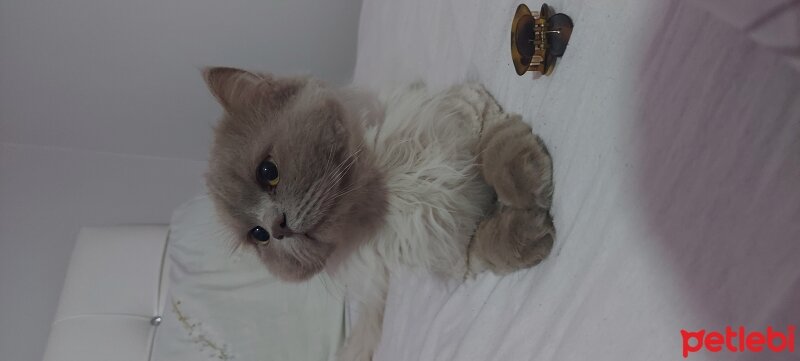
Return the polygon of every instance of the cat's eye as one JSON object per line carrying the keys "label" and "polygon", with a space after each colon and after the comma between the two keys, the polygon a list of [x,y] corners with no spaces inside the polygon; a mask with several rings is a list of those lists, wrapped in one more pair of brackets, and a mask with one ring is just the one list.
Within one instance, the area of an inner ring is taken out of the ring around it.
{"label": "cat's eye", "polygon": [[279,179],[278,169],[276,164],[270,160],[263,160],[258,166],[256,173],[256,178],[259,185],[265,189],[274,187],[278,185],[280,178]]}
{"label": "cat's eye", "polygon": [[270,239],[270,235],[268,231],[262,227],[258,226],[255,227],[249,231],[249,235],[254,239],[263,244],[264,243],[268,242]]}

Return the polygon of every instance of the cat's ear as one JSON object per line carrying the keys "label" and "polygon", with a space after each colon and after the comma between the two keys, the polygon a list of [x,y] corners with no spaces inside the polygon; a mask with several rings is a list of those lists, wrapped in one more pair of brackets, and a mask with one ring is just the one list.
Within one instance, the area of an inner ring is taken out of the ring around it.
{"label": "cat's ear", "polygon": [[255,94],[258,86],[262,79],[260,75],[239,69],[226,67],[212,67],[203,69],[203,76],[210,91],[218,101],[226,110],[230,112],[247,105]]}
{"label": "cat's ear", "polygon": [[299,79],[279,79],[267,74],[255,73],[235,68],[225,67],[211,67],[203,70],[203,76],[211,92],[227,112],[232,113],[252,107],[265,105],[273,107],[278,107],[301,88],[303,82]]}

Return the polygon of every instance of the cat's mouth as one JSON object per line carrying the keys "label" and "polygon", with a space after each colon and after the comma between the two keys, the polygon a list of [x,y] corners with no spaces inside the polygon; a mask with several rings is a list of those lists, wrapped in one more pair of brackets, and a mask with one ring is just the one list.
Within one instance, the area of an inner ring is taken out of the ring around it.
{"label": "cat's mouth", "polygon": [[325,235],[328,224],[328,213],[332,209],[327,209],[323,214],[321,218],[316,221],[313,225],[305,229],[303,233],[300,234],[302,237],[311,242],[322,244],[329,244],[332,242],[327,242],[326,243],[324,233]]}
{"label": "cat's mouth", "polygon": [[263,262],[272,273],[287,281],[297,282],[306,280],[324,269],[328,256],[334,251],[334,245],[320,241],[317,234],[310,232],[300,233],[298,232],[289,237],[274,241],[268,247],[258,248],[258,252]]}

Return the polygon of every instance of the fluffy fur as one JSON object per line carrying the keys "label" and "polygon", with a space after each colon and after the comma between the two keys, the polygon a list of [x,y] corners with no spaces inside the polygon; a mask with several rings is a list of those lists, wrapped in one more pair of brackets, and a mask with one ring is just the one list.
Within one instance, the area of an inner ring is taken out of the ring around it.
{"label": "fluffy fur", "polygon": [[[215,136],[208,179],[210,193],[223,219],[245,244],[253,246],[269,269],[287,280],[304,280],[325,267],[348,286],[348,297],[360,304],[358,320],[340,356],[340,360],[370,360],[379,341],[389,274],[400,265],[423,270],[442,277],[459,278],[488,269],[501,274],[537,264],[549,253],[555,235],[549,213],[552,191],[551,164],[544,145],[517,116],[506,114],[480,85],[463,84],[434,95],[419,83],[380,100],[348,89],[331,89],[308,79],[284,79],[227,68],[216,68],[206,71],[207,83],[227,112]],[[280,213],[292,214],[289,220],[308,214],[313,221],[290,224],[299,236],[260,244],[243,236],[255,225],[269,226]],[[288,181],[281,175],[281,183],[271,194],[253,184],[253,169],[264,158],[275,159],[280,169],[287,167]]]}
{"label": "fluffy fur", "polygon": [[[214,68],[206,71],[205,77],[210,89],[225,109],[225,114],[216,129],[207,178],[209,192],[219,214],[237,243],[254,249],[273,273],[286,280],[302,281],[323,270],[328,259],[338,246],[352,243],[372,234],[381,226],[386,210],[386,192],[383,177],[375,167],[372,154],[364,151],[363,127],[351,121],[356,115],[349,114],[336,97],[334,92],[313,81],[303,78],[280,78],[228,68]],[[273,189],[265,189],[256,182],[256,167],[264,159],[271,159],[279,167],[280,183]],[[259,225],[274,234],[283,222],[292,234],[263,243],[254,241],[247,232]]]}

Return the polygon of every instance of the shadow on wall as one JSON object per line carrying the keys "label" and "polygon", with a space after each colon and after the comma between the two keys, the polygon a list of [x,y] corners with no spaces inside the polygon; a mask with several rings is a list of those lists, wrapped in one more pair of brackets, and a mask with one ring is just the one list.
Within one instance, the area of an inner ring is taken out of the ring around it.
{"label": "shadow on wall", "polygon": [[[649,50],[646,59],[654,59],[640,66],[640,117],[635,131],[642,171],[639,184],[649,223],[659,236],[663,254],[674,269],[694,313],[707,317],[698,321],[710,329],[723,329],[726,324],[764,330],[767,325],[783,329],[790,324],[800,326],[800,170],[800,76],[776,55],[755,45],[740,33],[692,6],[679,3],[669,8],[651,39],[641,48]],[[745,353],[716,355],[728,359],[733,355],[742,359],[789,359],[798,355]]]}

